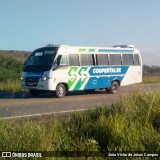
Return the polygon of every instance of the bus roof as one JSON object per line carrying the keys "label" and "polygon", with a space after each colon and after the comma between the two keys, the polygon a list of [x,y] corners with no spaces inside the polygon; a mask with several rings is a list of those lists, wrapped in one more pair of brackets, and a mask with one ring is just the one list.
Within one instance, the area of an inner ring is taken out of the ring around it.
{"label": "bus roof", "polygon": [[59,47],[59,51],[62,51],[74,53],[139,53],[139,50],[137,49],[132,45],[119,45],[112,47],[103,47],[87,46],[74,46],[64,45],[60,45],[55,47]]}

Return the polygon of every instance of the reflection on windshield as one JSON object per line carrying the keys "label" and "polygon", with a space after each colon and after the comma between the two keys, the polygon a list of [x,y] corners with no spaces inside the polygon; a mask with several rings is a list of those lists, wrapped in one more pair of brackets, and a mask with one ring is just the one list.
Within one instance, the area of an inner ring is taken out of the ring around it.
{"label": "reflection on windshield", "polygon": [[41,48],[43,49],[39,49],[33,52],[27,61],[24,67],[24,72],[31,71],[46,71],[50,69],[51,69],[55,56],[56,52],[55,48]]}

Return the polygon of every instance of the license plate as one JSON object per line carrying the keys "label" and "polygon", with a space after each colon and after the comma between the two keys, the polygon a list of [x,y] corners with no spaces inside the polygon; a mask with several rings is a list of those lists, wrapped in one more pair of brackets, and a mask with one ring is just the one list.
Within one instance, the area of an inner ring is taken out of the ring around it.
{"label": "license plate", "polygon": [[35,85],[32,83],[27,83],[27,85],[31,86]]}

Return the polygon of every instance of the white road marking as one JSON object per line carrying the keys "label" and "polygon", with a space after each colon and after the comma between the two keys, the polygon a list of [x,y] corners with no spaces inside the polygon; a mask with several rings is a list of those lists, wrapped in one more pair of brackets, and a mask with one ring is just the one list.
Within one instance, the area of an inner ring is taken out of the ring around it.
{"label": "white road marking", "polygon": [[70,113],[84,111],[95,109],[96,108],[87,108],[89,109],[85,109],[73,110],[64,111],[56,112],[52,112],[40,114],[25,115],[19,116],[13,116],[1,118],[0,119],[1,120],[13,119],[24,118],[37,117],[49,115],[54,115],[59,114]]}

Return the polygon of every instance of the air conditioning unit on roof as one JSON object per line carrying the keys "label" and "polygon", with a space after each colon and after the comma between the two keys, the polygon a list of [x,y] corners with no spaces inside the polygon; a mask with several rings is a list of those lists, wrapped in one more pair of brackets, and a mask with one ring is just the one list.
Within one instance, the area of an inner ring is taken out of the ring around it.
{"label": "air conditioning unit on roof", "polygon": [[135,46],[133,45],[116,45],[112,47],[121,48],[135,48]]}

